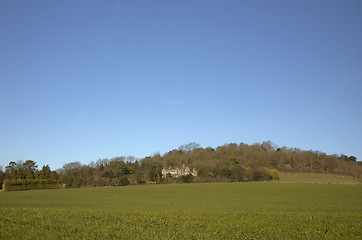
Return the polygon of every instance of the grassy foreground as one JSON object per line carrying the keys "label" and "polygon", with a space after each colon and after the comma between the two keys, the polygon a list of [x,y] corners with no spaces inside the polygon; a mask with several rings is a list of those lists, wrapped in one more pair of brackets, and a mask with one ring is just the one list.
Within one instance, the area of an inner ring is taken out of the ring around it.
{"label": "grassy foreground", "polygon": [[362,239],[362,187],[351,185],[295,184],[287,183],[213,183],[207,184],[156,185],[102,188],[45,190],[18,192],[0,192],[0,239],[105,239]]}

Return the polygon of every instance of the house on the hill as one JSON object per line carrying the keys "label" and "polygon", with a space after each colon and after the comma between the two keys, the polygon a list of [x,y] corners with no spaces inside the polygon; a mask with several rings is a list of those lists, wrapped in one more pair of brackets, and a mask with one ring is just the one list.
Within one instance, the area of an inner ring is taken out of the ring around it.
{"label": "house on the hill", "polygon": [[191,174],[193,176],[197,176],[199,171],[194,168],[185,167],[185,165],[183,165],[180,169],[179,167],[173,168],[170,166],[167,168],[163,168],[162,171],[162,178],[166,178],[168,174],[169,175],[172,177],[178,177],[187,175]]}

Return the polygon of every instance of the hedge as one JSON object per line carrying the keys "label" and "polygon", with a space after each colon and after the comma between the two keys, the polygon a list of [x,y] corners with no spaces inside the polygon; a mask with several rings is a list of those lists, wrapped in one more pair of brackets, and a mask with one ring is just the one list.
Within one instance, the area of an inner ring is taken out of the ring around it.
{"label": "hedge", "polygon": [[21,179],[19,180],[5,180],[2,187],[4,192],[5,191],[21,191],[25,190],[46,189],[56,189],[61,188],[61,186],[59,182],[55,180],[50,179],[44,180],[27,180]]}

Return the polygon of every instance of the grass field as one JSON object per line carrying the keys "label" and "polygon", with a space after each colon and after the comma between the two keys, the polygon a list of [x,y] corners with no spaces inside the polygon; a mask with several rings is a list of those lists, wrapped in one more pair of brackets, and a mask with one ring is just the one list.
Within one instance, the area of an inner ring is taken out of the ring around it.
{"label": "grass field", "polygon": [[361,183],[356,179],[355,179],[351,176],[338,175],[334,174],[330,174],[308,173],[280,173],[280,181],[283,182],[307,183],[311,183],[332,184],[352,184],[356,185]]}
{"label": "grass field", "polygon": [[100,188],[45,190],[18,192],[0,192],[0,239],[126,239],[362,239],[362,186],[346,185],[271,183],[263,183],[224,183],[156,185]]}

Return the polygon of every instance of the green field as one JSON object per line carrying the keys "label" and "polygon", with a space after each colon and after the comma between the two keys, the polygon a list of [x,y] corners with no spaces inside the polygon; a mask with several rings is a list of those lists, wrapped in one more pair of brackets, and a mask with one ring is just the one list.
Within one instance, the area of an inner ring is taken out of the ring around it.
{"label": "green field", "polygon": [[334,174],[330,174],[310,173],[280,173],[280,181],[282,182],[286,182],[307,183],[311,183],[332,184],[360,184],[360,182],[356,179],[351,176],[340,175]]}
{"label": "green field", "polygon": [[18,192],[0,192],[0,239],[141,239],[362,239],[362,187],[355,185],[342,185],[287,183],[265,183],[224,183],[156,185],[79,189],[42,190]]}

